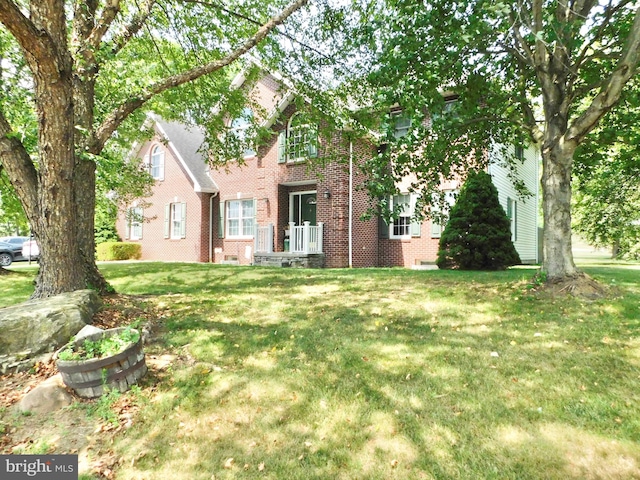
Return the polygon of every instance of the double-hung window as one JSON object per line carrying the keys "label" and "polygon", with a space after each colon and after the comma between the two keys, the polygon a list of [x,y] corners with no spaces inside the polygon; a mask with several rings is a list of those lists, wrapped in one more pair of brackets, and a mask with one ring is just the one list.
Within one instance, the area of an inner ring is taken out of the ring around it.
{"label": "double-hung window", "polygon": [[156,145],[152,150],[149,165],[149,172],[154,179],[159,180],[164,180],[165,153],[163,148],[159,145]]}
{"label": "double-hung window", "polygon": [[177,239],[186,238],[186,203],[180,203],[176,202],[165,205],[165,213],[164,236],[166,238]]}
{"label": "double-hung window", "polygon": [[227,201],[227,210],[226,215],[227,219],[226,226],[227,238],[250,238],[254,236],[255,214],[255,203],[253,199],[239,200]]}
{"label": "double-hung window", "polygon": [[392,196],[392,206],[393,210],[398,212],[398,217],[393,219],[390,230],[390,238],[408,238],[411,234],[411,217],[413,213],[412,199],[409,194],[402,194]]}
{"label": "double-hung window", "polygon": [[379,221],[378,225],[380,238],[401,239],[408,239],[421,236],[421,222],[413,218],[415,212],[417,195],[406,193],[391,196],[389,200],[389,210],[395,214],[390,223],[383,216],[379,217]]}
{"label": "double-hung window", "polygon": [[407,135],[411,127],[411,117],[406,113],[402,111],[395,111],[391,113],[392,124],[393,126],[393,135],[395,139],[401,138]]}

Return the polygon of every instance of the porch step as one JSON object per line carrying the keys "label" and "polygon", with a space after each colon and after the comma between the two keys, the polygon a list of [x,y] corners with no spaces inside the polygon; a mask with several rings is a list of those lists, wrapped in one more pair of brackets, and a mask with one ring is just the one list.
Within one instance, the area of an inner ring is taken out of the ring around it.
{"label": "porch step", "polygon": [[287,252],[276,252],[274,253],[255,253],[254,256],[253,264],[257,266],[266,266],[284,268],[323,268],[324,266],[325,254],[295,254]]}

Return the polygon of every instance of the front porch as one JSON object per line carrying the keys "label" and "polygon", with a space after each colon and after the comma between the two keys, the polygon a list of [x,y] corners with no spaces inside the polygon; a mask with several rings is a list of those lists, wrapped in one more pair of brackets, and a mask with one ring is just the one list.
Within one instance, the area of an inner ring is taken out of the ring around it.
{"label": "front porch", "polygon": [[289,223],[285,236],[281,251],[277,251],[275,244],[274,225],[270,223],[263,226],[256,225],[253,265],[310,268],[323,268],[325,263],[325,256],[323,252],[323,226],[321,222],[316,226],[306,221],[301,225],[297,225],[293,222]]}

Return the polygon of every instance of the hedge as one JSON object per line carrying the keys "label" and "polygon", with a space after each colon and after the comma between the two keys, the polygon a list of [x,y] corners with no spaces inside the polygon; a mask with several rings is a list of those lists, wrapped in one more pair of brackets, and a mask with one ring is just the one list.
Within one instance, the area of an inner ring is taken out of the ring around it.
{"label": "hedge", "polygon": [[141,256],[141,245],[137,243],[121,242],[105,242],[97,245],[96,256],[98,261],[124,260],[135,259],[139,259]]}

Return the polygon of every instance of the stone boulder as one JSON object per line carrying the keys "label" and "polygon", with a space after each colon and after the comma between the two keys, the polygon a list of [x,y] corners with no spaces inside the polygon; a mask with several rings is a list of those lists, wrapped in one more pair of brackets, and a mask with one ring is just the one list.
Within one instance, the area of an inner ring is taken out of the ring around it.
{"label": "stone boulder", "polygon": [[56,350],[65,344],[86,325],[91,323],[93,316],[100,307],[100,299],[96,292],[89,290],[82,290],[74,292],[66,293],[44,299],[32,300],[16,305],[0,309],[0,372],[4,373],[8,370],[33,365],[37,357]]}
{"label": "stone boulder", "polygon": [[73,396],[67,391],[60,374],[58,374],[41,383],[23,397],[18,406],[19,411],[23,412],[44,413],[50,413],[60,409],[69,405],[73,402]]}

